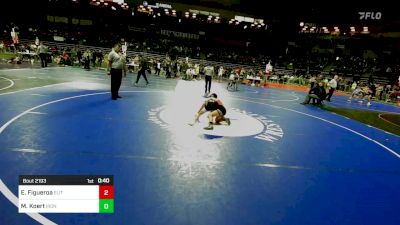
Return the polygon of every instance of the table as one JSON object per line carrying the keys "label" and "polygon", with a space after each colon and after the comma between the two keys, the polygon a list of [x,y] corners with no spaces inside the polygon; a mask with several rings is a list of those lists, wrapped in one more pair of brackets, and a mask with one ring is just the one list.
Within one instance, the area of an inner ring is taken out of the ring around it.
{"label": "table", "polygon": [[257,76],[253,76],[247,75],[246,79],[250,81],[251,81],[253,86],[256,84],[254,83],[261,83],[261,77]]}

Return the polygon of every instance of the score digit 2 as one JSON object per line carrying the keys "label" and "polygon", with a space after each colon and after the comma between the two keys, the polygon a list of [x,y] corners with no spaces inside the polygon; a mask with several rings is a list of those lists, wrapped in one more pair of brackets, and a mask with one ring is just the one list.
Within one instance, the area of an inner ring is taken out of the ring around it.
{"label": "score digit 2", "polygon": [[114,189],[112,185],[100,185],[99,188],[99,198],[102,199],[113,199],[114,197]]}

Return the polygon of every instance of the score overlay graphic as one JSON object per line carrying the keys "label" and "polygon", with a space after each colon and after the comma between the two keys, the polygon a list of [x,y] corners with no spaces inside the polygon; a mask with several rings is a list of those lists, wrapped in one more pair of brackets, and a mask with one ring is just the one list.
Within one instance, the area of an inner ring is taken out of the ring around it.
{"label": "score overlay graphic", "polygon": [[19,213],[30,213],[34,212],[39,213],[114,213],[114,196],[113,175],[60,175],[20,175],[19,180],[18,192],[19,198]]}

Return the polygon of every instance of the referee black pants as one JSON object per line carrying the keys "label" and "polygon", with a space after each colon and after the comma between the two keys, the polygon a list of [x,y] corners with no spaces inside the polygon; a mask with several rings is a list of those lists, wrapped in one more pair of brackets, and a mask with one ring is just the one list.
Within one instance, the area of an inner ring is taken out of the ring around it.
{"label": "referee black pants", "polygon": [[47,67],[47,54],[45,53],[40,53],[39,55],[41,62],[41,64],[42,68]]}
{"label": "referee black pants", "polygon": [[210,92],[211,86],[212,76],[207,76],[206,74],[205,79],[205,93]]}
{"label": "referee black pants", "polygon": [[111,75],[111,95],[112,99],[116,99],[119,95],[118,93],[121,85],[122,79],[122,69],[111,69],[110,73]]}
{"label": "referee black pants", "polygon": [[327,101],[331,101],[330,100],[335,90],[334,88],[330,88],[326,98]]}

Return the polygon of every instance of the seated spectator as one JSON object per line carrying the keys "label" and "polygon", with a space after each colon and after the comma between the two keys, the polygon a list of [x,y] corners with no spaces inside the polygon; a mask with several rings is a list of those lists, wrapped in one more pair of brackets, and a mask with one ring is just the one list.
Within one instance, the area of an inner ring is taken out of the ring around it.
{"label": "seated spectator", "polygon": [[348,102],[351,102],[353,98],[355,98],[359,99],[359,103],[362,103],[363,101],[363,99],[367,99],[367,106],[370,106],[371,104],[372,90],[367,86],[361,87],[359,86],[353,91],[352,96],[349,97]]}
{"label": "seated spectator", "polygon": [[229,78],[229,82],[227,87],[228,91],[230,88],[234,90],[238,90],[237,83],[239,79],[239,74],[234,70],[232,70],[230,75]]}
{"label": "seated spectator", "polygon": [[14,57],[8,60],[8,63],[15,64],[21,64],[22,62],[21,58],[17,56],[15,57]]}
{"label": "seated spectator", "polygon": [[323,82],[319,82],[317,86],[316,84],[309,92],[305,99],[301,104],[309,104],[312,99],[313,101],[314,104],[315,102],[315,100],[317,105],[322,105],[322,101],[325,99],[326,95],[326,93]]}

